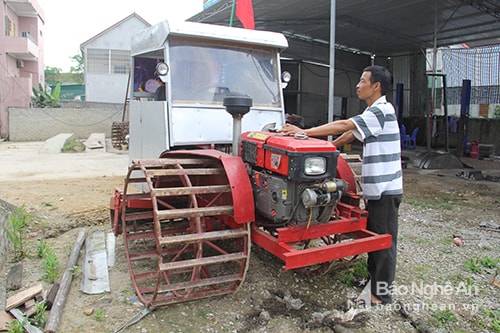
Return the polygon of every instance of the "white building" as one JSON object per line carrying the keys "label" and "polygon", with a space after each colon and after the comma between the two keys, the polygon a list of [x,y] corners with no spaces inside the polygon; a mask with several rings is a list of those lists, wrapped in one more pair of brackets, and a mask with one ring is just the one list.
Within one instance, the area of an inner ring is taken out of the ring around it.
{"label": "white building", "polygon": [[84,60],[85,76],[85,100],[93,102],[116,103],[124,103],[126,99],[126,93],[130,70],[131,58],[131,39],[134,34],[143,29],[152,26],[135,12],[80,45]]}

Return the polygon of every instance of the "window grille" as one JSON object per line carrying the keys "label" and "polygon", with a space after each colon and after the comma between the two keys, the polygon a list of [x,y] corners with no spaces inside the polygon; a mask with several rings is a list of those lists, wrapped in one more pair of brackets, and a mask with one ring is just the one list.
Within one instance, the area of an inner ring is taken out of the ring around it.
{"label": "window grille", "polygon": [[87,67],[86,69],[88,73],[97,74],[127,74],[130,69],[130,58],[131,56],[130,51],[124,50],[95,49],[94,49],[87,49]]}

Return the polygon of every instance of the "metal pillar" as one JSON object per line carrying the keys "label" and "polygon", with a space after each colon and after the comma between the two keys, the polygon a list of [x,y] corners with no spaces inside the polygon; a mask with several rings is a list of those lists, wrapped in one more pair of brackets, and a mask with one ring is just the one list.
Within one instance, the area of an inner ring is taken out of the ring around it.
{"label": "metal pillar", "polygon": [[401,127],[403,117],[404,99],[404,84],[400,83],[396,83],[396,95],[395,97],[396,99],[395,103],[397,107],[397,116],[399,127]]}
{"label": "metal pillar", "polygon": [[[336,14],[336,0],[331,0],[330,11],[330,44],[329,59],[330,63],[329,72],[329,84],[328,107],[328,122],[333,121],[334,115],[334,83],[335,79],[334,75],[335,67],[335,36]],[[329,136],[327,140],[332,141],[332,136]]]}

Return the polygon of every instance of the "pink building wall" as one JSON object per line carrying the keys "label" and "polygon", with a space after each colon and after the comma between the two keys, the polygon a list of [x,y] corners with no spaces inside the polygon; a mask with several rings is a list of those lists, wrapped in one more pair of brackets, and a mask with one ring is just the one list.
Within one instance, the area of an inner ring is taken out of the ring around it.
{"label": "pink building wall", "polygon": [[44,74],[43,40],[44,14],[36,0],[4,0],[0,5],[0,26],[6,27],[0,31],[0,137],[8,138],[9,130],[8,107],[30,107],[32,89],[45,81]]}

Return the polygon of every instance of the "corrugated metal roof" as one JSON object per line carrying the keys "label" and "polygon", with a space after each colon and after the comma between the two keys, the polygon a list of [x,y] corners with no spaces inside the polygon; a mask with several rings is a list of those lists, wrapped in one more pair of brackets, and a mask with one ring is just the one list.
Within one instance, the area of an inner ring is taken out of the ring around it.
{"label": "corrugated metal roof", "polygon": [[[335,40],[338,48],[381,56],[391,56],[415,53],[434,46],[434,37],[437,36],[436,47],[467,43],[477,45],[500,44],[500,2],[496,0],[381,0],[374,1],[362,0],[336,0],[336,9]],[[295,39],[303,42],[328,48],[330,37],[330,0],[316,0],[312,1],[296,0],[253,0],[256,29],[282,32],[290,39]],[[233,0],[220,0],[214,4],[188,20],[223,25],[229,25]],[[242,26],[235,17],[233,26]]]}

